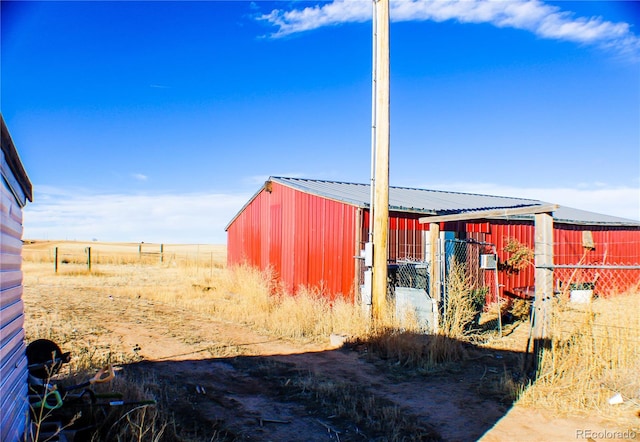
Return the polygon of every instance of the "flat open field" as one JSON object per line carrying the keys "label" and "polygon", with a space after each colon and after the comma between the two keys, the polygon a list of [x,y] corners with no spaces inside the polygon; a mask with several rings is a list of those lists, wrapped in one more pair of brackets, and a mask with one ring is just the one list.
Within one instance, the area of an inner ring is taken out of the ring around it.
{"label": "flat open field", "polygon": [[[502,340],[461,346],[466,356],[457,364],[443,364],[438,368],[424,370],[393,354],[381,355],[373,350],[372,343],[357,339],[342,346],[330,337],[341,329],[338,323],[322,332],[293,337],[268,328],[245,312],[247,320],[237,320],[229,306],[247,310],[235,289],[241,281],[230,282],[225,246],[188,246],[164,245],[162,259],[158,245],[130,244],[44,242],[24,242],[24,293],[27,339],[48,338],[73,355],[72,362],[63,367],[60,377],[107,361],[116,364],[120,380],[143,387],[136,393],[158,401],[159,420],[155,440],[209,441],[214,440],[290,441],[446,440],[450,441],[575,440],[581,439],[580,435],[619,431],[639,439],[637,411],[640,407],[628,402],[615,413],[571,413],[558,416],[556,411],[519,406],[505,384],[505,373],[512,373],[522,360],[529,328],[527,322],[512,329]],[[92,247],[92,272],[87,271],[86,247]],[[51,258],[57,246],[60,263],[56,274]]]}

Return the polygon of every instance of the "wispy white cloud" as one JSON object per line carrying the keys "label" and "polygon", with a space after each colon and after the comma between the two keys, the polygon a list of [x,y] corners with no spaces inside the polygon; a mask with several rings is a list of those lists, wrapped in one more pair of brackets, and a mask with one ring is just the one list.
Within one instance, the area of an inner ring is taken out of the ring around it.
{"label": "wispy white cloud", "polygon": [[301,9],[288,10],[276,9],[272,10],[271,13],[259,16],[259,20],[265,20],[279,29],[271,36],[278,37],[300,32],[316,29],[320,27],[352,22],[362,22],[370,20],[372,16],[372,9],[371,2],[367,1],[359,1],[335,0],[335,1]]}
{"label": "wispy white cloud", "polygon": [[416,187],[438,190],[465,192],[502,196],[534,199],[588,211],[634,220],[640,220],[640,188],[631,186],[610,186],[603,183],[581,183],[575,187],[558,187],[554,188],[505,186],[488,182],[459,182],[455,183],[422,183]]}
{"label": "wispy white cloud", "polygon": [[132,176],[135,180],[142,181],[146,181],[148,180],[148,176],[145,175],[140,173],[136,173],[132,174]]}
{"label": "wispy white cloud", "polygon": [[37,239],[101,240],[106,241],[219,244],[226,242],[225,226],[247,201],[250,195],[208,192],[177,194],[139,194],[135,195],[119,194],[93,194],[77,189],[62,189],[36,185],[34,202],[26,206],[24,213],[24,239]]}
{"label": "wispy white cloud", "polygon": [[[390,0],[390,20],[395,21],[437,21],[457,20],[462,23],[489,23],[499,27],[509,27],[529,31],[542,38],[562,40],[583,44],[591,44],[614,49],[622,53],[637,56],[640,52],[640,39],[632,32],[628,23],[607,21],[601,17],[580,17],[569,11],[563,11],[559,7],[550,5],[538,0],[511,0],[507,1],[485,0]],[[277,28],[270,36],[278,37],[344,23],[369,21],[372,16],[372,3],[368,1],[336,0],[329,3],[291,10],[275,9],[258,17]],[[565,4],[570,8],[570,1]]]}

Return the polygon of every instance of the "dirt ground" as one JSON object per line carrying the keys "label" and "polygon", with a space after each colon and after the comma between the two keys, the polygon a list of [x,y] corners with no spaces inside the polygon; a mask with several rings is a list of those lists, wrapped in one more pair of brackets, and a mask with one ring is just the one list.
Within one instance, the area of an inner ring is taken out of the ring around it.
{"label": "dirt ground", "polygon": [[[328,336],[325,342],[304,344],[275,339],[242,325],[216,320],[202,314],[148,299],[114,295],[103,287],[79,285],[64,288],[53,279],[38,274],[27,265],[25,269],[25,300],[27,321],[48,314],[63,315],[55,308],[63,308],[71,329],[74,321],[89,317],[97,329],[87,340],[133,357],[138,361],[120,366],[118,376],[146,376],[154,379],[158,389],[155,393],[164,397],[169,405],[177,430],[196,440],[293,441],[439,440],[452,441],[560,441],[583,440],[640,440],[640,434],[629,430],[629,423],[604,422],[597,416],[559,418],[539,410],[524,409],[490,392],[507,364],[519,357],[517,351],[482,348],[468,348],[472,356],[468,362],[433,373],[422,373],[404,369],[372,355],[366,344],[341,346]],[[343,418],[318,392],[318,383],[330,384],[347,393],[356,391],[397,413],[402,413],[413,421],[412,434],[390,435],[374,421],[356,423]],[[61,344],[62,350],[75,352]]]}

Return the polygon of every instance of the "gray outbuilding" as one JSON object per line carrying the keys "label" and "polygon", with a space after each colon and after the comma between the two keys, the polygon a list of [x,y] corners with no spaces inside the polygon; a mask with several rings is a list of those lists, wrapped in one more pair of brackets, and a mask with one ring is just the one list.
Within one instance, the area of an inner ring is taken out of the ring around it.
{"label": "gray outbuilding", "polygon": [[23,209],[27,202],[32,200],[32,185],[24,169],[3,118],[0,113],[1,130],[0,172],[1,176],[0,195],[0,411],[0,440],[10,442],[22,440],[27,422],[28,405],[27,364],[25,349],[23,290],[22,257]]}

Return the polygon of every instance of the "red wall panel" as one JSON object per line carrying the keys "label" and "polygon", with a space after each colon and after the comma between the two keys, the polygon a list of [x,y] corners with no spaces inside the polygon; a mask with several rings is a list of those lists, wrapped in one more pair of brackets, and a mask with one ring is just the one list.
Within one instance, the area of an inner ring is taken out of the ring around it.
{"label": "red wall panel", "polygon": [[[568,225],[569,224],[554,224],[554,265],[599,265],[603,264],[616,265],[640,265],[640,228],[626,227]],[[612,293],[624,291],[640,284],[640,270],[590,270],[556,269],[554,273],[554,280],[564,282],[596,282],[596,294],[607,296]],[[514,238],[533,249],[535,230],[532,222],[502,221],[490,221],[490,233],[484,237],[487,242],[495,244],[500,261],[505,262],[511,255],[503,250],[509,238]],[[517,287],[533,286],[535,282],[533,265],[517,273],[499,272],[499,284],[503,285],[503,290],[511,291]],[[591,233],[595,247],[591,249],[583,247],[583,234],[586,230]]]}
{"label": "red wall panel", "polygon": [[263,269],[271,266],[275,271],[281,283],[288,292],[294,293],[302,286],[322,288],[326,296],[331,297],[341,294],[353,299],[354,293],[356,264],[355,257],[358,246],[356,242],[356,230],[357,208],[346,204],[304,193],[276,183],[271,183],[270,192],[264,189],[249,203],[228,228],[228,264],[232,266],[245,262]]}

